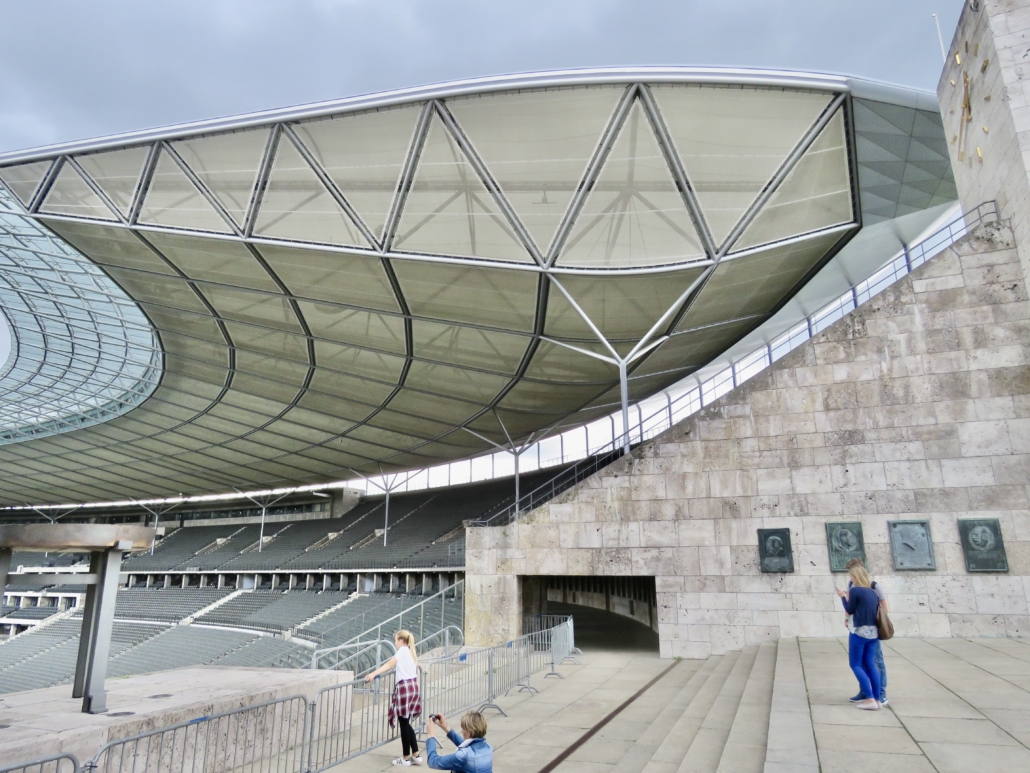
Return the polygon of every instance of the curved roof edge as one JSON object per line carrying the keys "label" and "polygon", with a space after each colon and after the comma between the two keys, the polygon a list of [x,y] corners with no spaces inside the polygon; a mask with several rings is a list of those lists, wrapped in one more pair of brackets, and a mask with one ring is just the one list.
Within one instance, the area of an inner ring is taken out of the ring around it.
{"label": "curved roof edge", "polygon": [[35,161],[63,154],[104,150],[127,145],[262,125],[276,121],[309,119],[351,111],[363,111],[430,99],[518,89],[618,83],[631,81],[672,82],[792,87],[832,91],[848,91],[856,97],[921,109],[939,110],[935,93],[888,83],[841,75],[772,69],[721,67],[695,67],[637,66],[632,67],[589,68],[534,72],[466,79],[392,90],[332,100],[172,125],[1,153],[0,164]]}

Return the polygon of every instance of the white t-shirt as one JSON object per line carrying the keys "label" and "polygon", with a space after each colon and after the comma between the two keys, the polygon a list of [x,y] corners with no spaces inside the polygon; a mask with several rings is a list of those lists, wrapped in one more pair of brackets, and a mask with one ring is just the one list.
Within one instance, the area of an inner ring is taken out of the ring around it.
{"label": "white t-shirt", "polygon": [[397,681],[409,680],[417,678],[417,668],[409,648],[406,645],[398,649],[395,654],[396,662],[395,672]]}

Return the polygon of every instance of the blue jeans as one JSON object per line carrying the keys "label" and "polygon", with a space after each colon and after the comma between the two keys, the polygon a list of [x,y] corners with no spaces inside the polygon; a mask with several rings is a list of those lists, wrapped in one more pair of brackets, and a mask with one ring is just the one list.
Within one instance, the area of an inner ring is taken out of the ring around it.
{"label": "blue jeans", "polygon": [[879,639],[875,640],[876,646],[876,668],[880,676],[880,700],[882,701],[886,698],[887,684],[887,675],[881,643]]}
{"label": "blue jeans", "polygon": [[853,633],[849,637],[849,664],[858,680],[861,694],[866,698],[874,697],[878,699],[882,694],[880,674],[876,661],[876,655],[879,648],[879,641],[875,639],[866,639]]}

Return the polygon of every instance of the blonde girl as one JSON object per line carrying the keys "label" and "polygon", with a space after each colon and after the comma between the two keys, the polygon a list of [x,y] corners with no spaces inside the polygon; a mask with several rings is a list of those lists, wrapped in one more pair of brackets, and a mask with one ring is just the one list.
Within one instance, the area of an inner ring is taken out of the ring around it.
{"label": "blonde girl", "polygon": [[393,761],[394,766],[422,765],[423,761],[418,748],[416,735],[410,720],[419,716],[422,710],[419,687],[417,656],[414,635],[406,630],[400,630],[395,635],[396,654],[384,664],[366,676],[366,682],[371,682],[380,675],[396,669],[396,678],[388,713],[389,724],[392,727],[399,723],[403,756]]}

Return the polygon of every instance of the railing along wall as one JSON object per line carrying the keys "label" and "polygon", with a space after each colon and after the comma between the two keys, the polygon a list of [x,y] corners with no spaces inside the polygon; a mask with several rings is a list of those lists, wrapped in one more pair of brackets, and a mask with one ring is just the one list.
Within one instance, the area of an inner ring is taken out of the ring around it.
{"label": "railing along wall", "polygon": [[640,403],[630,407],[631,423],[629,434],[621,433],[608,442],[587,451],[587,457],[559,473],[551,479],[498,511],[465,523],[474,527],[497,526],[513,522],[522,513],[535,509],[623,456],[627,445],[635,446],[660,434],[772,365],[776,361],[893,284],[982,224],[998,221],[1000,215],[995,201],[989,201],[959,217],[916,244],[905,247],[899,255],[867,278],[799,322],[768,344],[753,351],[674,398],[666,392],[666,405],[645,417]]}
{"label": "railing along wall", "polygon": [[20,763],[13,765],[0,766],[0,773],[78,773],[82,769],[76,757],[71,754],[60,754],[41,758],[28,762]]}
{"label": "railing along wall", "polygon": [[[463,597],[464,581],[459,581],[426,598],[335,646],[317,650],[314,655],[318,657],[345,648],[353,648],[357,645],[367,642],[385,641],[392,642],[395,632],[402,629],[410,631],[418,641],[455,624],[463,627],[464,607],[463,603],[458,603]],[[316,637],[304,637],[322,643],[331,639],[332,631],[349,624],[346,622],[334,628],[323,632]],[[453,609],[448,609],[448,599],[454,600]],[[453,620],[447,617],[447,611],[453,612]],[[439,612],[432,608],[438,602]]]}
{"label": "railing along wall", "polygon": [[[64,754],[0,768],[2,773],[319,773],[398,738],[399,730],[389,727],[388,712],[395,679],[391,672],[368,682],[359,678],[318,691],[312,700],[296,695],[176,724],[105,743],[91,760],[80,766],[73,755]],[[575,645],[571,618],[556,618],[557,624],[498,646],[425,659],[420,665],[422,704],[421,730],[425,730],[425,718],[434,713],[449,715],[473,708],[501,710],[495,699],[516,687],[535,693],[529,678],[548,668],[547,676],[561,677],[556,668],[571,658]]]}

